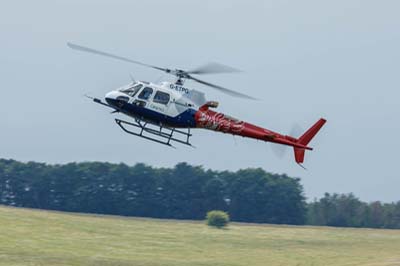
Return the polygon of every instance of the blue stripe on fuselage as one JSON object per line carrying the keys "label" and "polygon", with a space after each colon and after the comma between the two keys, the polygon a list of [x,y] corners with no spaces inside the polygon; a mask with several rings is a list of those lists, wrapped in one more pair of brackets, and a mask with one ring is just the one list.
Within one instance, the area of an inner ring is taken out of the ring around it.
{"label": "blue stripe on fuselage", "polygon": [[135,117],[152,122],[156,124],[160,124],[167,125],[173,127],[180,127],[182,128],[195,127],[196,125],[194,117],[196,110],[191,108],[189,108],[185,111],[175,117],[173,117],[142,107],[122,101],[117,100],[113,99],[106,99],[107,103],[111,105],[116,107],[119,111],[130,116]]}

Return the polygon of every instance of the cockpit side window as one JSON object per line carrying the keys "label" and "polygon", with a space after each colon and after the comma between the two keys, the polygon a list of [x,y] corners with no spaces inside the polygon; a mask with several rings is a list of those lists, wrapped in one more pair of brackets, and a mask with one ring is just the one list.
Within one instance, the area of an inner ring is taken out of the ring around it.
{"label": "cockpit side window", "polygon": [[155,103],[158,103],[167,105],[168,104],[170,99],[170,95],[167,93],[161,91],[157,91],[153,99],[154,104]]}
{"label": "cockpit side window", "polygon": [[128,89],[127,89],[120,91],[132,97],[134,97],[143,86],[142,84],[138,84]]}
{"label": "cockpit side window", "polygon": [[153,89],[149,87],[145,87],[138,96],[138,98],[145,100],[148,100],[152,94],[153,93]]}

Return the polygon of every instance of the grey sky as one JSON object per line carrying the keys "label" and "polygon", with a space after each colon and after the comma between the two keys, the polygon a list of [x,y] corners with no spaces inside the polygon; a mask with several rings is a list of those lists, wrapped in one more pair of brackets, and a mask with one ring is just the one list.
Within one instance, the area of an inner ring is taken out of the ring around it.
{"label": "grey sky", "polygon": [[[398,167],[400,144],[399,106],[400,32],[399,1],[393,1],[204,1],[76,1],[16,1],[0,2],[0,85],[2,103],[0,107],[0,157],[56,163],[99,160],[131,164],[142,162],[156,166],[171,166],[182,161],[212,169],[231,170],[247,167],[261,167],[269,171],[301,177],[308,198],[319,197],[324,192],[353,192],[362,199],[390,201],[399,200],[400,177]],[[311,144],[316,151],[306,153],[306,171],[295,165],[291,148],[282,160],[275,156],[269,144],[198,129],[193,139],[196,149],[181,147],[175,150],[142,140],[122,133],[107,110],[82,97],[86,93],[102,98],[107,91],[129,82],[129,74],[140,80],[156,81],[171,78],[154,71],[114,60],[77,52],[66,47],[67,40],[152,64],[168,67],[190,68],[213,60],[244,70],[241,74],[203,76],[207,80],[261,98],[262,101],[255,102],[232,98],[193,83],[185,83],[190,87],[205,90],[208,99],[221,102],[218,110],[256,124],[288,134],[293,124],[297,123],[305,130],[322,115],[329,121]]]}

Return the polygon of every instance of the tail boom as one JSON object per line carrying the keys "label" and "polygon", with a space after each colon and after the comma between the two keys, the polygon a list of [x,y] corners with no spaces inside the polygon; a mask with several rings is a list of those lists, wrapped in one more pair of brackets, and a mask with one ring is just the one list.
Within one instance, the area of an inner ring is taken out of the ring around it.
{"label": "tail boom", "polygon": [[258,126],[242,121],[236,119],[221,113],[218,113],[208,109],[208,106],[204,105],[195,114],[196,127],[208,129],[241,136],[290,146],[294,148],[295,158],[296,162],[300,164],[304,161],[305,150],[313,150],[312,148],[307,146],[312,139],[326,122],[326,120],[322,118],[318,121],[298,139],[291,136],[286,136]]}

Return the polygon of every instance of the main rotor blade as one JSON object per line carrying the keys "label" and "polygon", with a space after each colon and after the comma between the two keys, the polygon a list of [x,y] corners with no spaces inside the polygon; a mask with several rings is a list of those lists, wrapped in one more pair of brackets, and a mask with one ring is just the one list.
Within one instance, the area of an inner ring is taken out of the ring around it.
{"label": "main rotor blade", "polygon": [[252,97],[245,94],[240,93],[214,84],[201,80],[198,79],[191,76],[187,77],[197,82],[213,88],[218,90],[226,94],[236,97],[244,98],[253,100],[257,100],[257,99]]}
{"label": "main rotor blade", "polygon": [[229,66],[228,66],[214,62],[211,62],[201,66],[189,71],[187,71],[187,73],[192,74],[209,74],[228,73],[232,73],[241,72],[241,70],[236,69]]}
{"label": "main rotor blade", "polygon": [[97,50],[87,47],[71,43],[68,42],[67,45],[69,47],[72,49],[85,52],[91,53],[120,60],[127,62],[136,64],[141,65],[147,67],[153,68],[159,70],[169,73],[170,71],[169,69],[165,68],[163,68],[147,64],[137,61],[127,58],[115,55],[101,51]]}

